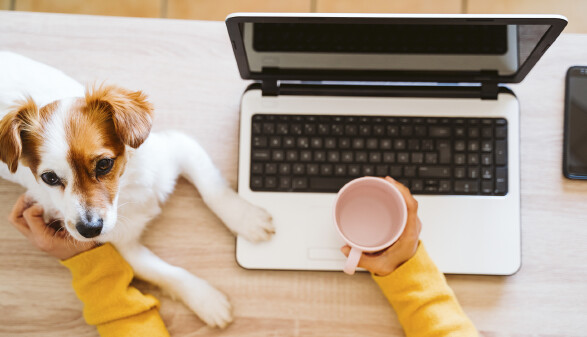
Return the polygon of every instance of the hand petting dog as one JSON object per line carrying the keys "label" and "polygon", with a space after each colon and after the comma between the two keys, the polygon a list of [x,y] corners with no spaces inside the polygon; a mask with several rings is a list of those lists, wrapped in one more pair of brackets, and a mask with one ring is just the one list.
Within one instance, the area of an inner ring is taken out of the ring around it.
{"label": "hand petting dog", "polygon": [[9,220],[14,226],[18,230],[37,248],[49,254],[62,260],[68,259],[76,255],[96,247],[96,243],[91,241],[81,242],[73,239],[64,228],[57,229],[45,223],[43,216],[44,211],[42,207],[27,199],[24,193],[17,201],[12,210],[9,216]]}

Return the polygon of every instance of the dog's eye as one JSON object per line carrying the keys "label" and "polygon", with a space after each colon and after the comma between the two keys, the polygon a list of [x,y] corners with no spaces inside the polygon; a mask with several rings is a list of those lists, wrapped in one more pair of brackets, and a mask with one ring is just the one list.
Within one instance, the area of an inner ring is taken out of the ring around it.
{"label": "dog's eye", "polygon": [[50,171],[51,172],[46,172],[41,175],[42,180],[47,184],[51,186],[55,186],[61,184],[61,180],[60,179],[54,172]]}
{"label": "dog's eye", "polygon": [[96,166],[96,174],[99,175],[103,175],[108,173],[112,169],[114,162],[114,160],[109,158],[104,158],[100,160],[99,160]]}

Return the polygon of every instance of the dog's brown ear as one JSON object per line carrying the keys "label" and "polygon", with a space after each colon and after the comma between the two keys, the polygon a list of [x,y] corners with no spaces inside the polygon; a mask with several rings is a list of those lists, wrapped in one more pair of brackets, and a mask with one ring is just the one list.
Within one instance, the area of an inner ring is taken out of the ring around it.
{"label": "dog's brown ear", "polygon": [[138,148],[145,141],[149,134],[152,126],[153,108],[151,103],[147,101],[147,97],[143,92],[139,91],[134,92],[123,88],[111,85],[103,85],[91,88],[86,91],[85,99],[89,108],[101,109],[105,108],[110,111],[116,132],[123,143],[133,148]]}
{"label": "dog's brown ear", "polygon": [[17,107],[6,115],[0,122],[0,160],[8,165],[10,172],[15,173],[17,169],[22,152],[22,144],[21,133],[33,118],[39,114],[37,107],[32,98],[28,97],[25,101],[21,102]]}

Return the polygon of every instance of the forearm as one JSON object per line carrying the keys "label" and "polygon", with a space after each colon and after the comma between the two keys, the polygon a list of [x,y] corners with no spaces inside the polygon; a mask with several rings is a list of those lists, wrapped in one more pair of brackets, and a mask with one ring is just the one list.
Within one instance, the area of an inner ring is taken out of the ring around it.
{"label": "forearm", "polygon": [[140,336],[168,336],[168,333],[158,313],[159,302],[154,297],[140,293],[136,288],[130,286],[133,276],[132,268],[127,263],[109,243],[73,257],[61,263],[70,269],[73,277],[72,284],[77,295],[84,304],[84,318],[89,325],[96,325],[101,336],[115,336],[119,337]]}
{"label": "forearm", "polygon": [[413,257],[389,275],[384,277],[372,276],[380,287],[388,300],[395,310],[403,327],[407,337],[432,336],[449,336],[454,337],[463,336],[470,337],[479,336],[473,324],[463,311],[458,302],[453,292],[448,285],[444,276],[437,268],[429,257],[422,244],[420,244],[416,253]]}

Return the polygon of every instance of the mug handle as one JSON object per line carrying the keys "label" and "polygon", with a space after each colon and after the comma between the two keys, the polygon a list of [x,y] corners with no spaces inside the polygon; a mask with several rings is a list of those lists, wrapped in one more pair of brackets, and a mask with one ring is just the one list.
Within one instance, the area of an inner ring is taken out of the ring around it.
{"label": "mug handle", "polygon": [[351,250],[348,256],[346,263],[345,262],[344,272],[349,275],[353,275],[354,274],[359,262],[360,258],[362,254],[362,250],[359,249],[355,247],[351,247]]}

